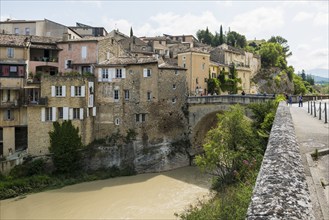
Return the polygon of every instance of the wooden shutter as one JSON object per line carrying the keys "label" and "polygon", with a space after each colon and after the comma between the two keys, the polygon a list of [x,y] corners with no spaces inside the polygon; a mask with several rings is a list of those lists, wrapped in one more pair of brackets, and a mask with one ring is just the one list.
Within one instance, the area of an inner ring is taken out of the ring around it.
{"label": "wooden shutter", "polygon": [[62,97],[66,97],[66,86],[62,86]]}
{"label": "wooden shutter", "polygon": [[99,68],[98,71],[98,82],[102,82],[102,68]]}
{"label": "wooden shutter", "polygon": [[80,108],[80,113],[79,111],[80,117],[79,116],[80,120],[83,120],[84,115],[83,112],[84,114],[84,109],[82,108]]}
{"label": "wooden shutter", "polygon": [[81,86],[81,97],[85,97],[85,86]]}
{"label": "wooden shutter", "polygon": [[74,97],[75,95],[75,86],[71,86],[71,97]]}
{"label": "wooden shutter", "polygon": [[56,95],[55,86],[51,86],[51,97],[55,97]]}
{"label": "wooden shutter", "polygon": [[68,120],[69,118],[69,108],[67,107],[63,107],[63,120]]}
{"label": "wooden shutter", "polygon": [[96,116],[96,107],[93,107],[93,114],[91,115]]}
{"label": "wooden shutter", "polygon": [[41,121],[44,122],[45,122],[45,108],[43,108],[45,107],[41,108]]}
{"label": "wooden shutter", "polygon": [[147,69],[143,69],[143,77],[147,77]]}
{"label": "wooden shutter", "polygon": [[115,68],[110,68],[108,69],[109,73],[109,76],[108,81],[111,82],[112,82],[112,79],[115,78],[116,72],[115,73]]}
{"label": "wooden shutter", "polygon": [[69,119],[72,120],[73,118],[73,108],[69,108]]}
{"label": "wooden shutter", "polygon": [[52,107],[52,121],[56,121],[57,117],[56,119],[56,107]]}
{"label": "wooden shutter", "polygon": [[126,69],[124,68],[122,68],[122,78],[126,78]]}

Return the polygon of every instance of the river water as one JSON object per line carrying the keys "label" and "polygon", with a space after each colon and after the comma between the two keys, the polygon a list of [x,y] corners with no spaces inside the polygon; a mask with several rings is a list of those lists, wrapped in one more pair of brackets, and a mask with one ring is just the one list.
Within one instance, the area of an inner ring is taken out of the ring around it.
{"label": "river water", "polygon": [[209,176],[204,175],[195,167],[185,167],[176,170],[158,173],[144,174],[140,174],[135,176],[121,177],[78,184],[69,186],[59,189],[28,195],[24,198],[20,199],[15,198],[0,201],[0,219],[82,219],[176,219],[173,213],[180,213],[192,203],[209,195],[209,189],[210,183]]}

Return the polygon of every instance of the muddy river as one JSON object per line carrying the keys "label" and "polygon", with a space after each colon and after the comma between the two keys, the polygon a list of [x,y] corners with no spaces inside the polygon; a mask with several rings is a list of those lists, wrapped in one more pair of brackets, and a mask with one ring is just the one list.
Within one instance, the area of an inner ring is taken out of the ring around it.
{"label": "muddy river", "polygon": [[173,213],[179,213],[188,207],[188,205],[209,194],[209,177],[204,175],[195,167],[187,167],[167,172],[148,174],[142,174],[134,176],[116,178],[83,183],[65,187],[60,189],[33,194],[28,195],[24,198],[17,198],[4,200],[0,201],[0,219],[88,219],[176,219]]}

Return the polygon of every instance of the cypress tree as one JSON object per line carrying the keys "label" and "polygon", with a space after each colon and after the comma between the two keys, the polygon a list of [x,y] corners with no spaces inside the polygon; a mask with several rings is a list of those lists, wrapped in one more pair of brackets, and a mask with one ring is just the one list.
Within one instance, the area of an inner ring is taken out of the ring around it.
{"label": "cypress tree", "polygon": [[224,42],[223,34],[222,25],[220,27],[219,42],[219,45],[223,44]]}

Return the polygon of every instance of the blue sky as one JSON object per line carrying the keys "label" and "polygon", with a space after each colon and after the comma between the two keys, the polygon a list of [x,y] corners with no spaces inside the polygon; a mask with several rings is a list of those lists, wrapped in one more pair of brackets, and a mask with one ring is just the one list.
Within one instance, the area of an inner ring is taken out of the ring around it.
{"label": "blue sky", "polygon": [[231,30],[236,31],[250,39],[268,39],[272,36],[281,36],[287,39],[293,54],[288,60],[288,64],[294,66],[296,73],[303,69],[307,70],[319,68],[329,69],[328,59],[328,33],[329,29],[328,22],[329,5],[327,0],[320,1],[218,1],[94,1],[30,1],[0,0],[0,17],[2,21],[8,18],[15,19],[35,20],[48,19],[69,26],[74,26],[78,22],[94,26],[104,26],[108,32],[116,28],[128,35],[131,26],[135,36],[158,36],[164,34],[195,34],[197,30],[208,28],[213,33],[218,32],[222,23],[224,31]]}

